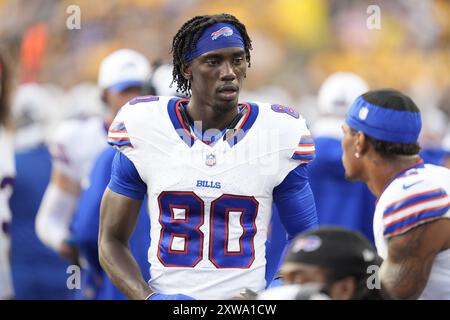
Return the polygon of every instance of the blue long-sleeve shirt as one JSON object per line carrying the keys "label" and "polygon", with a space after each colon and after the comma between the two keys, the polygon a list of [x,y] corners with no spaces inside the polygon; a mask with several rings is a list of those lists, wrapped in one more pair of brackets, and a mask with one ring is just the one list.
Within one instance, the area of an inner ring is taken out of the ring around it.
{"label": "blue long-sleeve shirt", "polygon": [[[126,297],[114,286],[100,266],[98,258],[98,244],[99,216],[101,201],[104,192],[110,179],[112,162],[117,151],[113,148],[109,147],[101,153],[94,165],[90,175],[90,183],[88,188],[82,193],[76,213],[71,226],[71,242],[79,248],[81,256],[85,259],[88,267],[82,272],[83,286],[84,288],[82,298],[109,299],[126,299]],[[147,255],[150,242],[150,223],[145,203],[144,201],[140,212],[136,228],[130,240],[130,249],[141,269],[144,279],[149,280],[149,266]]]}
{"label": "blue long-sleeve shirt", "polygon": [[35,219],[43,196],[50,180],[51,170],[51,158],[46,145],[41,145],[31,149],[16,152],[15,158],[17,175],[13,192],[10,203],[12,213],[11,236],[11,265],[14,289],[16,299],[50,300],[57,299],[71,299],[74,293],[67,288],[66,282],[68,275],[66,271],[70,264],[43,244],[38,238],[35,231]]}

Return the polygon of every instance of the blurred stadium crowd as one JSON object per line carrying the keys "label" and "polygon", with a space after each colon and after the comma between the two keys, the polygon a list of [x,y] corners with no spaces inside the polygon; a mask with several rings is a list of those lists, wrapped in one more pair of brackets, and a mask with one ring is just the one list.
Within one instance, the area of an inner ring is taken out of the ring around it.
{"label": "blurred stadium crowd", "polygon": [[[444,0],[428,1],[413,0],[379,1],[382,22],[380,30],[371,30],[366,27],[368,16],[367,9],[368,5],[377,5],[377,1],[273,0],[262,3],[256,0],[238,1],[213,1],[193,0],[185,1],[163,0],[63,1],[58,0],[12,1],[2,0],[0,4],[0,38],[3,45],[7,45],[20,68],[17,77],[17,83],[35,81],[66,90],[83,81],[95,81],[100,61],[109,53],[120,48],[134,49],[144,54],[153,62],[170,62],[170,49],[172,37],[181,23],[188,17],[201,13],[230,12],[245,21],[253,40],[254,49],[251,73],[246,80],[246,88],[249,92],[248,96],[255,100],[255,95],[280,103],[297,107],[313,122],[315,114],[314,96],[323,80],[332,73],[338,71],[347,71],[356,73],[368,82],[371,88],[392,87],[409,92],[422,108],[430,109],[430,117],[437,117],[436,106],[449,116],[448,97],[444,96],[450,85],[448,72],[450,65],[449,51],[450,29],[448,18],[450,11],[450,3]],[[81,29],[71,30],[65,26],[70,13],[65,10],[72,5],[78,5],[81,13]]]}
{"label": "blurred stadium crowd", "polygon": [[[0,43],[13,72],[12,110],[16,153],[22,163],[18,165],[17,175],[44,175],[42,182],[50,180],[50,162],[37,172],[20,154],[30,149],[48,144],[59,125],[66,120],[76,118],[105,117],[106,110],[97,81],[100,62],[109,54],[121,48],[128,48],[140,52],[151,62],[152,66],[145,92],[171,96],[177,93],[170,87],[172,37],[185,20],[195,15],[224,12],[233,14],[246,24],[253,41],[252,62],[240,100],[265,101],[294,107],[308,119],[314,136],[328,135],[322,131],[328,118],[340,119],[344,113],[335,110],[333,99],[348,86],[362,88],[344,98],[344,105],[366,90],[389,87],[407,92],[416,102],[423,114],[423,127],[420,139],[423,158],[428,162],[450,167],[450,15],[450,2],[446,0],[423,1],[419,0],[380,1],[330,0],[211,1],[203,0],[119,0],[99,1],[77,0],[0,0]],[[38,277],[35,258],[20,253],[32,241],[38,242],[34,226],[36,212],[23,212],[19,204],[27,201],[30,191],[25,191],[22,198],[12,198],[16,205],[12,207],[12,257],[13,277],[19,277],[22,284]],[[344,193],[362,193],[347,204],[366,213],[356,221],[334,221],[324,214],[321,222],[340,224],[360,231],[372,240],[373,197],[366,190],[342,189]],[[52,269],[63,285],[60,298],[75,298],[66,289],[66,268],[70,263],[57,256],[51,249],[45,249],[48,260],[43,260],[42,272],[47,273]],[[326,190],[326,185],[314,185],[323,170],[336,169],[339,180],[344,176],[339,154],[334,164],[318,162],[312,165],[311,184],[316,197],[320,199],[320,190]],[[381,10],[381,29],[370,29],[366,26],[369,5],[378,5]],[[71,13],[66,10],[71,5],[79,6],[81,15],[81,28],[70,30],[66,24]],[[22,294],[22,288],[16,288],[17,298],[58,298],[53,295],[47,296],[36,287],[33,295]],[[40,194],[36,195],[36,211],[45,189],[43,184]],[[321,158],[320,143],[316,142],[317,158]],[[329,141],[322,141],[327,151],[332,148]],[[328,209],[318,202],[318,211]],[[27,222],[19,226],[13,224],[18,220]],[[334,207],[333,199],[329,200],[328,207]],[[49,261],[54,261],[54,266],[44,266]],[[84,293],[85,299],[96,295]]]}

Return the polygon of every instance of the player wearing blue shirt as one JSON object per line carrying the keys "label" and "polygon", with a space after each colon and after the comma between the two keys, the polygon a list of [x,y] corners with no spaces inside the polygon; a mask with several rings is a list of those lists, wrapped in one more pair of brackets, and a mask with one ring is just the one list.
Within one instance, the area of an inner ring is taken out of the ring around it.
{"label": "player wearing blue shirt", "polygon": [[424,161],[426,163],[443,166],[445,166],[446,159],[450,156],[450,152],[441,147],[435,147],[433,148],[425,148],[421,150],[419,154],[420,156]]}
{"label": "player wearing blue shirt", "polygon": [[341,161],[342,155],[342,149],[341,145],[342,133],[341,126],[344,121],[344,117],[347,110],[358,95],[362,94],[368,90],[368,85],[364,80],[355,74],[347,72],[338,72],[329,76],[324,82],[319,90],[318,97],[318,109],[321,115],[311,128],[316,146],[316,159],[308,165],[311,186],[316,202],[319,225],[327,226],[334,225],[361,232],[373,243],[373,231],[372,224],[375,205],[375,198],[363,183],[352,183],[346,180],[344,168]]}
{"label": "player wearing blue shirt", "polygon": [[[79,298],[86,299],[108,300],[113,299],[127,299],[111,282],[104,272],[99,263],[98,258],[98,239],[99,217],[101,199],[110,179],[111,173],[111,165],[114,157],[117,152],[115,149],[108,147],[100,155],[96,161],[90,175],[90,183],[88,188],[81,194],[80,200],[71,228],[71,244],[76,246],[79,250],[83,269],[82,274],[82,292]],[[142,206],[136,229],[130,241],[131,251],[136,260],[145,279],[149,279],[149,265],[147,259],[147,251],[150,240],[150,236],[148,214],[145,206]]]}
{"label": "player wearing blue shirt", "polygon": [[375,198],[363,183],[352,183],[344,179],[345,171],[341,161],[342,153],[341,142],[337,139],[329,137],[315,137],[317,158],[309,166],[309,175],[311,188],[316,199],[316,205],[320,225],[335,225],[358,231],[364,234],[367,238],[373,242],[373,231],[372,226],[373,214],[375,207]]}
{"label": "player wearing blue shirt", "polygon": [[13,216],[11,230],[12,243],[11,254],[13,281],[16,299],[68,299],[72,298],[72,293],[67,287],[66,283],[68,275],[66,271],[69,264],[54,252],[45,246],[37,237],[35,230],[35,218],[45,190],[50,179],[51,165],[51,157],[44,144],[30,149],[22,150],[17,152],[15,157],[17,172],[15,188],[10,202]]}

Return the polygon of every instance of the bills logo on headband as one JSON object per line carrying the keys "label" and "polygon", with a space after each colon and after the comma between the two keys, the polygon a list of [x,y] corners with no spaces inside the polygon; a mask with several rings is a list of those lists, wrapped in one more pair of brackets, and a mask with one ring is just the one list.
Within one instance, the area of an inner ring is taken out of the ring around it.
{"label": "bills logo on headband", "polygon": [[365,119],[366,121],[369,111],[370,110],[366,107],[362,107],[360,110],[358,115],[360,119],[364,121]]}
{"label": "bills logo on headband", "polygon": [[233,35],[233,30],[229,27],[225,26],[216,31],[211,33],[211,39],[214,40],[218,39],[221,36],[228,37],[232,35]]}
{"label": "bills logo on headband", "polygon": [[306,252],[311,252],[316,250],[321,246],[322,242],[320,238],[316,236],[308,236],[297,240],[293,245],[292,249],[294,252],[298,252],[302,250]]}

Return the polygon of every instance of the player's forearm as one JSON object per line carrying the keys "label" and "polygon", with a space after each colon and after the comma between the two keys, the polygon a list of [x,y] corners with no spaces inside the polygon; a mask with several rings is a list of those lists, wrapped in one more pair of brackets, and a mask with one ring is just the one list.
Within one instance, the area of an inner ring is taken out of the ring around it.
{"label": "player's forearm", "polygon": [[417,299],[422,293],[428,281],[436,255],[441,249],[446,233],[442,231],[436,221],[421,225],[403,234],[389,238],[388,243],[388,256],[384,261],[380,269],[380,279],[384,290],[394,299]]}
{"label": "player's forearm", "polygon": [[420,275],[420,270],[412,270],[410,267],[399,264],[393,264],[388,261],[384,261],[380,269],[380,279],[383,289],[392,299],[407,300],[413,300],[419,297],[425,285],[424,279],[419,279]]}
{"label": "player's forearm", "polygon": [[105,270],[112,281],[125,295],[131,299],[145,299],[151,292],[148,285],[143,278],[140,269],[132,255],[128,246],[129,240],[134,230],[142,201],[133,199],[114,192],[107,188],[103,197],[100,212],[99,239],[98,245],[99,249],[99,260],[102,267]]}
{"label": "player's forearm", "polygon": [[118,240],[112,239],[100,239],[99,244],[99,260],[102,267],[107,273],[111,280],[129,299],[142,300],[144,299],[152,292],[143,278],[139,267],[132,255],[128,247]]}

